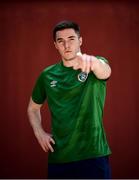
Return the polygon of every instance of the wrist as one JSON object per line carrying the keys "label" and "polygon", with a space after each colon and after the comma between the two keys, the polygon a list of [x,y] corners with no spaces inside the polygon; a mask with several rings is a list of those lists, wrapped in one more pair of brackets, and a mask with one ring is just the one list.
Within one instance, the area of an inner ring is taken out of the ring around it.
{"label": "wrist", "polygon": [[37,138],[40,134],[41,134],[45,132],[42,127],[36,127],[38,128],[34,128],[34,133]]}

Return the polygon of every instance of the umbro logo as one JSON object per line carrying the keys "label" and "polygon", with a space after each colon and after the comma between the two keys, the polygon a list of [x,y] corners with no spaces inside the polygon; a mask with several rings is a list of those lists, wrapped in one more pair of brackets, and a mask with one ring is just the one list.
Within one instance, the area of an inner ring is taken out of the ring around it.
{"label": "umbro logo", "polygon": [[54,80],[50,82],[50,87],[55,87],[57,83],[58,82]]}

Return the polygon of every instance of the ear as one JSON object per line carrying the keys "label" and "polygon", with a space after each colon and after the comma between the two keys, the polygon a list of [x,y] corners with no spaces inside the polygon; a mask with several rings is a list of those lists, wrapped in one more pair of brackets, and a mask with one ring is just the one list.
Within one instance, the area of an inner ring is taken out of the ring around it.
{"label": "ear", "polygon": [[58,48],[56,42],[54,40],[54,45],[57,50]]}
{"label": "ear", "polygon": [[82,37],[80,37],[79,39],[80,47],[82,44]]}

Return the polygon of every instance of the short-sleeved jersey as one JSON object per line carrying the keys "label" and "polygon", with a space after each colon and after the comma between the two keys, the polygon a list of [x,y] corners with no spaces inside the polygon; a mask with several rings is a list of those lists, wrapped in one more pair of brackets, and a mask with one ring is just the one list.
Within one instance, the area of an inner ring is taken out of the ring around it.
{"label": "short-sleeved jersey", "polygon": [[[33,89],[32,98],[35,103],[39,104],[43,104],[46,99],[51,113],[52,134],[55,141],[54,149],[54,153],[49,153],[49,163],[62,163],[76,161],[91,158],[105,156],[111,154],[111,151],[107,142],[105,131],[103,125],[103,111],[106,93],[106,81],[98,79],[92,72],[86,76],[82,74],[80,70],[75,70],[71,67],[65,67],[62,61],[54,65],[48,67],[42,71]],[[104,58],[98,56],[98,58],[104,61],[108,61]]]}

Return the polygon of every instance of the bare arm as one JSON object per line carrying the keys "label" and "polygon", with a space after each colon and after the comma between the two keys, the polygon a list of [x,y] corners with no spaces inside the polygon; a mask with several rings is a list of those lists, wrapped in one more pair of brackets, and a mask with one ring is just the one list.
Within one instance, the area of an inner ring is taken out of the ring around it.
{"label": "bare arm", "polygon": [[28,115],[29,121],[33,129],[35,135],[39,143],[44,151],[47,152],[50,150],[52,153],[54,150],[51,144],[51,143],[54,144],[56,143],[54,141],[51,134],[45,132],[42,126],[41,121],[41,115],[40,111],[42,104],[40,105],[41,104],[36,104],[32,99],[31,97],[30,100],[27,111]]}
{"label": "bare arm", "polygon": [[98,59],[94,56],[89,55],[85,54],[79,54],[81,55],[77,55],[76,62],[73,66],[73,69],[78,70],[76,69],[81,69],[83,73],[84,72],[89,73],[91,71],[93,72],[98,79],[108,79],[110,77],[111,73],[111,69],[109,65],[110,64],[108,64],[103,61],[104,60]]}
{"label": "bare arm", "polygon": [[93,59],[90,61],[91,65],[91,71],[93,71],[97,78],[100,79],[108,79],[110,77],[111,73],[111,69],[109,65],[100,59],[100,60],[95,57],[90,57]]}

